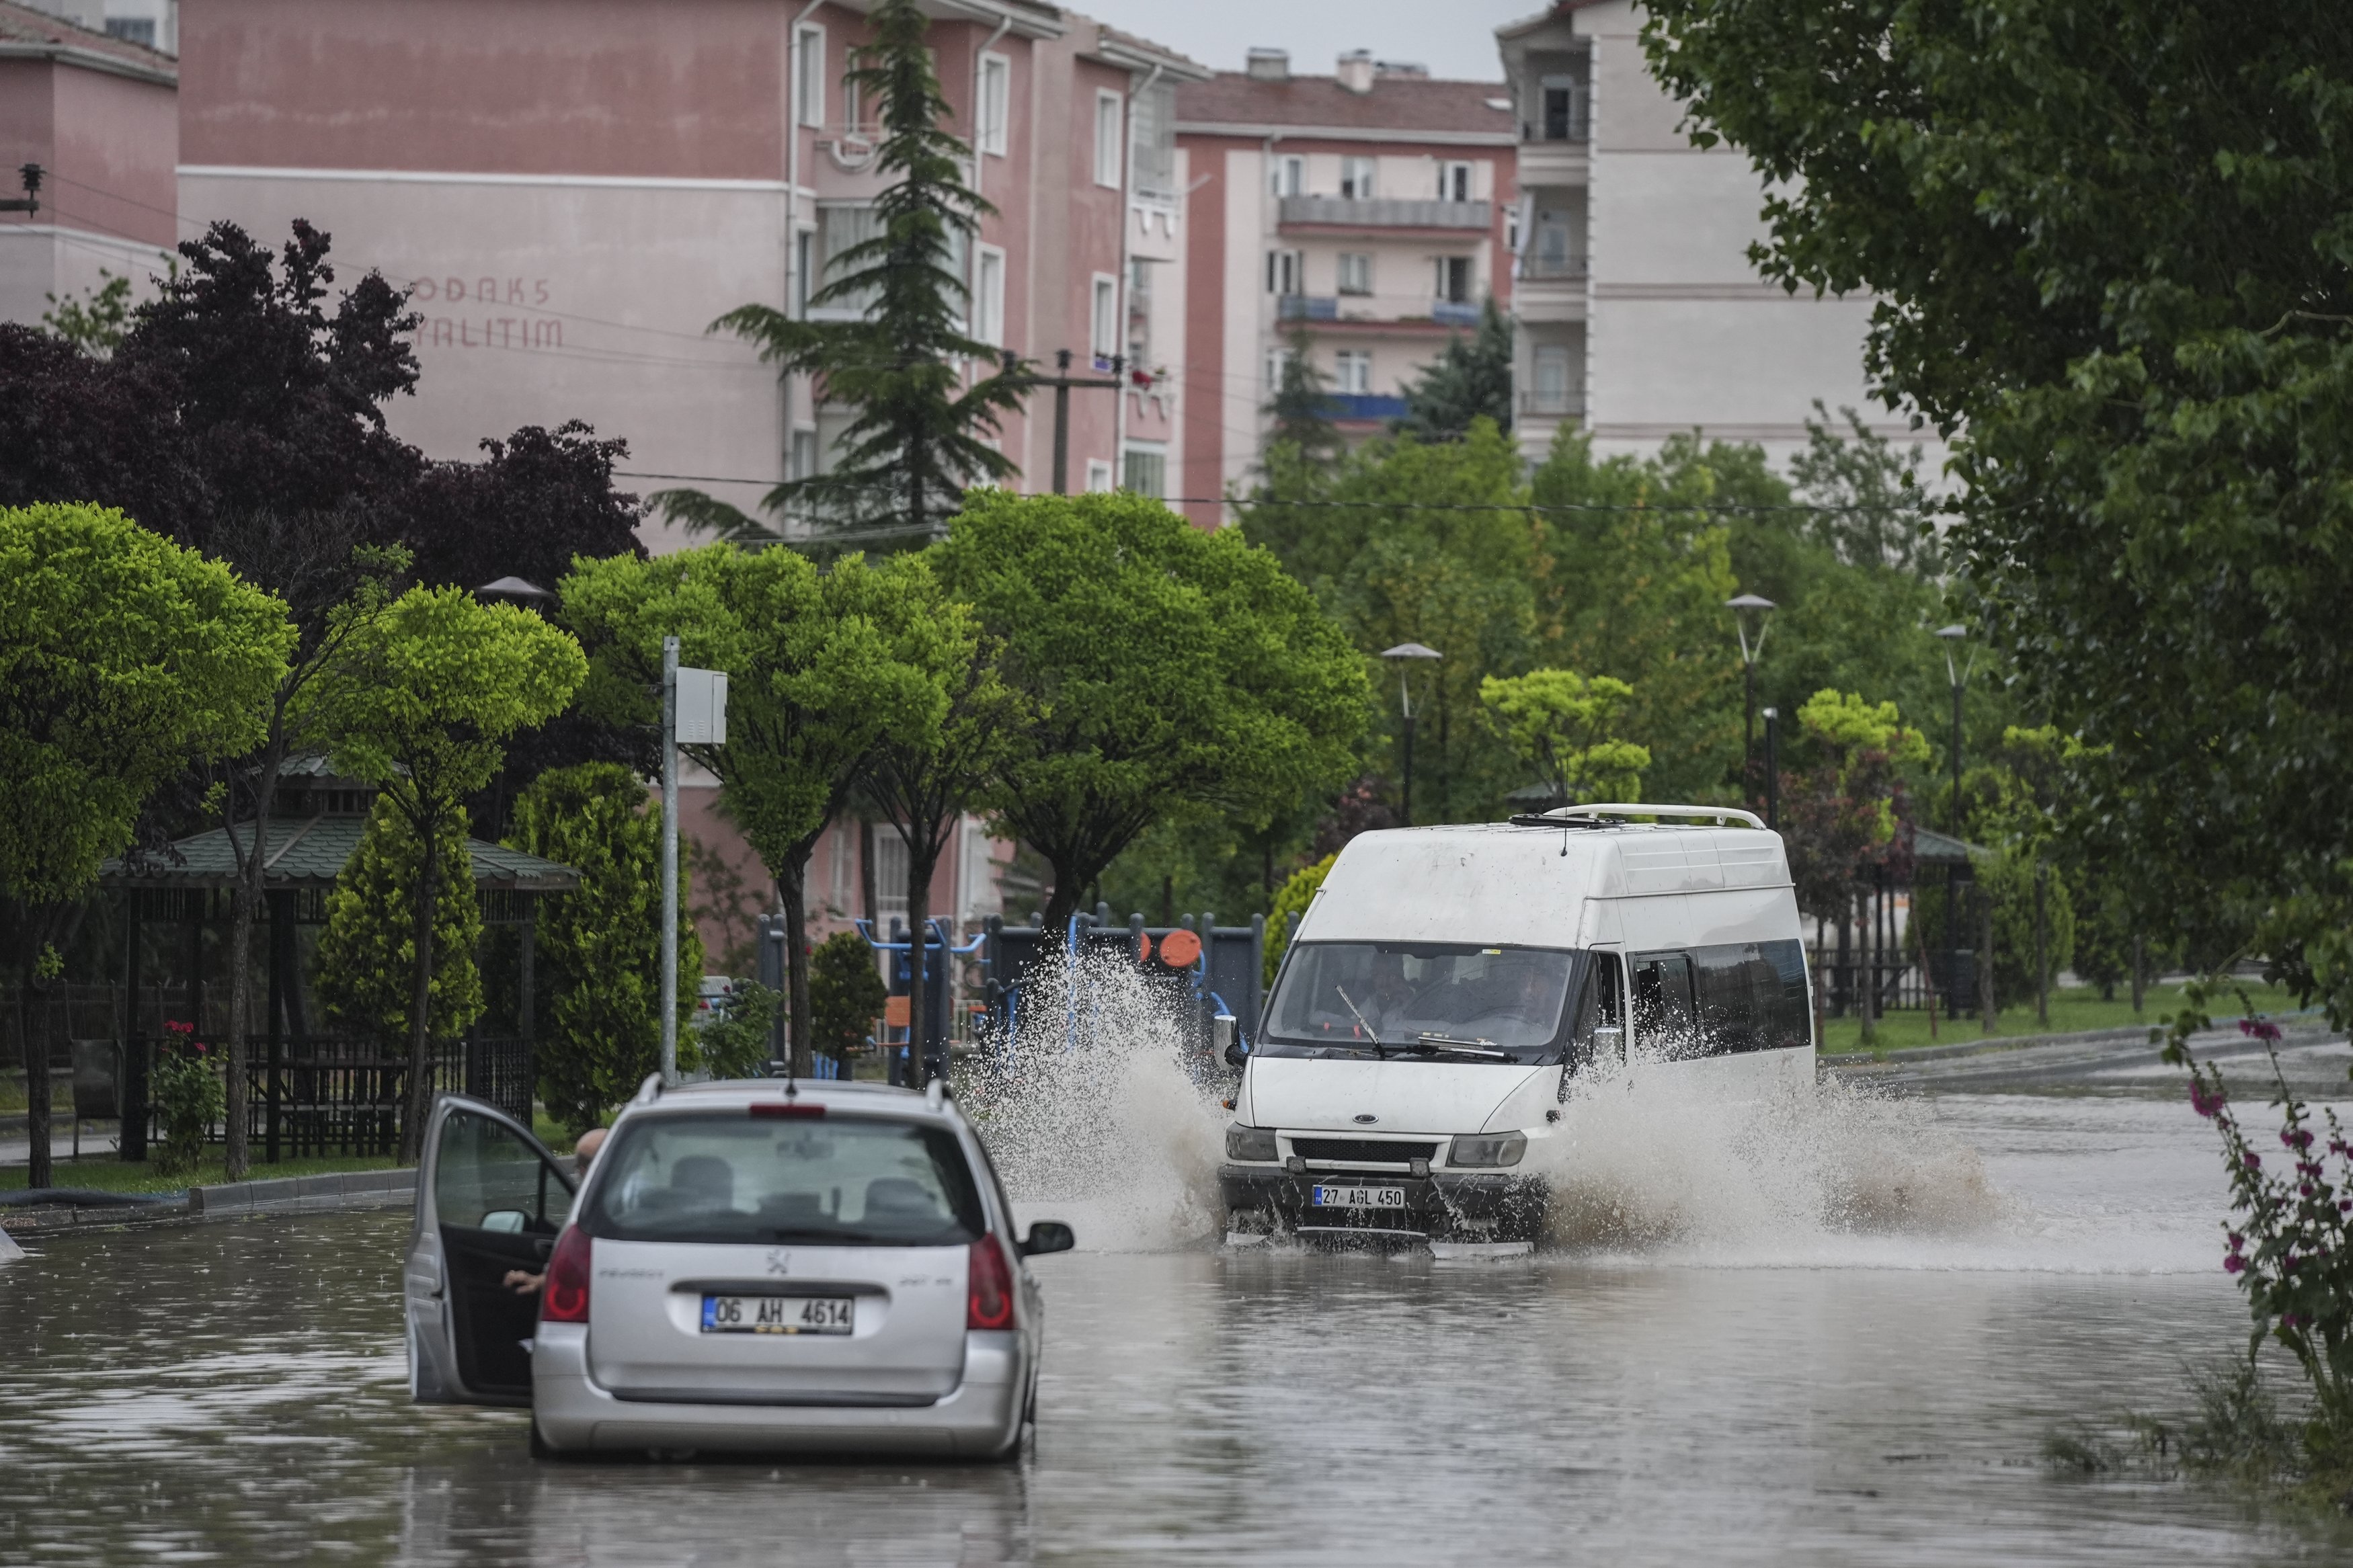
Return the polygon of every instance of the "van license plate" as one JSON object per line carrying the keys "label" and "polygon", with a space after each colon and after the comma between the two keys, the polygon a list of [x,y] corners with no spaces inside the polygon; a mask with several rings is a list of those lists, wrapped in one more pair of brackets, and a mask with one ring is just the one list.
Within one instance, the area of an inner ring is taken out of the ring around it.
{"label": "van license plate", "polygon": [[712,1294],[702,1297],[702,1332],[709,1333],[850,1335],[855,1321],[854,1297],[828,1298]]}
{"label": "van license plate", "polygon": [[1407,1205],[1407,1192],[1403,1186],[1318,1184],[1313,1190],[1313,1205],[1321,1207],[1389,1209],[1404,1209]]}

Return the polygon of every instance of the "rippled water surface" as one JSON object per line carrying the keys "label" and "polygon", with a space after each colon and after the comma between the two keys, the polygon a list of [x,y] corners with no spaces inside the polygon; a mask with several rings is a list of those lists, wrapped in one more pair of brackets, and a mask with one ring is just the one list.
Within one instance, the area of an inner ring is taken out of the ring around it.
{"label": "rippled water surface", "polygon": [[2183,1405],[2182,1363],[2226,1353],[2246,1320],[2216,1262],[2220,1183],[2208,1130],[2173,1099],[1988,1095],[1928,1100],[1910,1133],[1975,1152],[1967,1173],[1932,1162],[1931,1177],[1982,1183],[1991,1200],[1920,1228],[1687,1224],[1510,1263],[1469,1265],[1152,1244],[1038,1259],[1051,1317],[1036,1453],[1017,1468],[532,1463],[520,1413],[416,1408],[406,1402],[396,1293],[406,1214],[290,1218],[39,1242],[0,1272],[0,1560],[47,1563],[166,1561],[528,1563],[993,1563],[997,1562],[2110,1563],[2337,1562],[2353,1548],[2190,1485],[2058,1480],[2037,1461],[2043,1435],[2071,1416]]}

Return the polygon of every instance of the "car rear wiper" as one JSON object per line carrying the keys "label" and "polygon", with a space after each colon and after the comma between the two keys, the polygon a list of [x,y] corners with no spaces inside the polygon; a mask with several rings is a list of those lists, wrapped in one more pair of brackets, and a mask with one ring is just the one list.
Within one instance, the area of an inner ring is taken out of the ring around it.
{"label": "car rear wiper", "polygon": [[1434,1052],[1440,1049],[1506,1061],[1514,1060],[1510,1053],[1492,1048],[1493,1043],[1488,1039],[1463,1040],[1431,1032],[1423,1032],[1418,1037],[1417,1048]]}

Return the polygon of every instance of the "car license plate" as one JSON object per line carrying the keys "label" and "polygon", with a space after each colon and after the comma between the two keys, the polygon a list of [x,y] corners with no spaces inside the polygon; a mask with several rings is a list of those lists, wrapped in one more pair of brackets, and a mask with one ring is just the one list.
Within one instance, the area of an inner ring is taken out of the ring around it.
{"label": "car license plate", "polygon": [[702,1331],[708,1333],[736,1333],[847,1335],[853,1333],[855,1320],[854,1297],[795,1297],[712,1294],[702,1297]]}
{"label": "car license plate", "polygon": [[1313,1205],[1319,1207],[1401,1209],[1407,1206],[1407,1194],[1405,1187],[1393,1185],[1366,1185],[1316,1184],[1313,1191]]}

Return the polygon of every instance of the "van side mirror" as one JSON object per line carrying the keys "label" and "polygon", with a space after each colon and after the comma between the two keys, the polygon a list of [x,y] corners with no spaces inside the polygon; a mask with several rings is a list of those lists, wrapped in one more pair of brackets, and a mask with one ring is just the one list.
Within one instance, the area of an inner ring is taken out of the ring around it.
{"label": "van side mirror", "polygon": [[1240,1043],[1237,1017],[1229,1014],[1218,1014],[1212,1019],[1213,1045],[1218,1053],[1228,1065],[1240,1068],[1247,1062],[1247,1053]]}
{"label": "van side mirror", "polygon": [[1033,1224],[1027,1237],[1019,1243],[1019,1249],[1024,1257],[1037,1256],[1069,1251],[1075,1247],[1075,1233],[1068,1224],[1042,1219]]}

